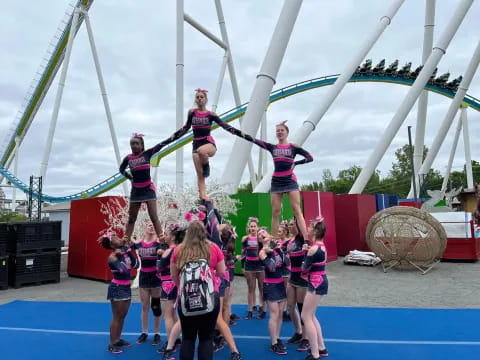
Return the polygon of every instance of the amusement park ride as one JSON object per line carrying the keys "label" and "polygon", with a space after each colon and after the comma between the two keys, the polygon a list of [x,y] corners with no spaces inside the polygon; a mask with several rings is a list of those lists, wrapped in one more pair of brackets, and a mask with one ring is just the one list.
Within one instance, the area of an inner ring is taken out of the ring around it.
{"label": "amusement park ride", "polygon": [[[434,92],[453,99],[426,158],[422,163],[422,155],[415,152],[415,174],[427,174],[458,111],[462,104],[461,119],[467,144],[469,136],[466,115],[467,107],[480,112],[480,100],[466,94],[480,61],[480,42],[478,43],[464,74],[450,80],[450,72],[437,76],[437,66],[474,0],[461,0],[437,41],[433,44],[434,11],[435,1],[426,0],[426,13],[422,64],[412,69],[412,63],[408,62],[399,69],[399,59],[387,66],[384,58],[374,67],[371,59],[366,60],[368,53],[394,18],[405,0],[392,0],[378,23],[360,44],[339,75],[333,75],[307,80],[272,91],[278,72],[303,0],[285,0],[262,65],[258,73],[249,101],[242,103],[238,90],[228,36],[220,0],[215,1],[221,37],[218,37],[185,13],[183,0],[176,1],[177,44],[177,59],[176,63],[177,125],[183,123],[184,114],[183,101],[183,29],[185,21],[215,43],[224,51],[222,64],[213,101],[213,111],[217,106],[222,82],[228,68],[236,106],[220,115],[225,122],[240,119],[240,129],[254,136],[262,125],[261,138],[266,136],[266,110],[270,104],[305,91],[329,85],[327,93],[296,132],[291,135],[291,141],[302,145],[328,110],[348,82],[381,82],[411,86],[408,93],[389,124],[349,193],[361,193],[414,104],[419,99],[417,129],[414,149],[423,149],[427,98],[427,91]],[[94,0],[77,0],[66,13],[66,17],[48,57],[40,70],[40,77],[34,80],[31,89],[0,149],[0,181],[7,180],[16,188],[28,193],[30,187],[17,178],[18,150],[58,70],[62,69],[46,147],[41,165],[40,176],[45,176],[70,58],[75,36],[84,23],[88,34],[117,163],[120,159],[115,131],[89,16]],[[251,160],[251,144],[236,138],[227,163],[238,165],[226,168],[222,177],[222,183],[234,193],[238,186],[244,170],[248,166],[256,192],[267,192],[271,173],[260,166],[256,175]],[[42,195],[42,201],[53,203],[95,197],[123,183],[125,178],[117,173],[89,188],[72,195],[58,196]],[[192,134],[188,133],[176,142],[165,148],[152,159],[152,165],[158,166],[160,159],[177,151],[177,187],[181,190],[183,181],[183,156],[179,151],[192,140]],[[468,187],[474,187],[469,165],[470,149],[466,149]],[[44,180],[47,190],[49,182]]]}

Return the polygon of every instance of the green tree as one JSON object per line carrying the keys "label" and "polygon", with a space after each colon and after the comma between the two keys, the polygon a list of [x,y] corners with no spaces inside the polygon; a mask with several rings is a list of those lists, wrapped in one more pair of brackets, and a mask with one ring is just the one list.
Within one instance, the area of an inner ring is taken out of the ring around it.
{"label": "green tree", "polygon": [[14,212],[0,212],[0,222],[22,222],[27,220],[27,217],[24,215],[20,213]]}
{"label": "green tree", "polygon": [[237,192],[237,194],[244,193],[252,193],[253,191],[253,187],[251,182],[250,182],[246,184],[242,184],[238,187]]}

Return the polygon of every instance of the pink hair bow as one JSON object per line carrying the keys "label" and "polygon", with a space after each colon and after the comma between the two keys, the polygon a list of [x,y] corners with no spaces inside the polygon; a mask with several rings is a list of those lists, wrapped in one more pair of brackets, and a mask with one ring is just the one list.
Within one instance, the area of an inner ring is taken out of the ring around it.
{"label": "pink hair bow", "polygon": [[191,211],[184,214],[184,219],[188,222],[198,221],[203,222],[203,221],[206,217],[205,213],[201,211],[197,212],[196,212]]}
{"label": "pink hair bow", "polygon": [[324,217],[321,215],[320,215],[315,218],[316,219],[311,220],[311,222],[314,226],[324,221]]}
{"label": "pink hair bow", "polygon": [[134,132],[133,134],[132,132],[132,138],[142,138],[146,135],[143,134]]}
{"label": "pink hair bow", "polygon": [[208,93],[208,90],[200,88],[195,89],[196,92]]}
{"label": "pink hair bow", "polygon": [[250,222],[254,222],[258,223],[259,221],[259,219],[255,217],[249,217],[248,220],[249,224]]}

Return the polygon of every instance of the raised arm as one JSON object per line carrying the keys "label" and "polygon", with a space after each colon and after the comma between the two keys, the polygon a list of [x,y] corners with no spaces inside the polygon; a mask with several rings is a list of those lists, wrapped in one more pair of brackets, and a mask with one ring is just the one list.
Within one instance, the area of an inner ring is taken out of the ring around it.
{"label": "raised arm", "polygon": [[304,157],[304,159],[300,160],[294,162],[295,165],[299,165],[311,162],[313,161],[313,158],[311,154],[299,146],[294,144],[293,144],[296,154],[298,154]]}
{"label": "raised arm", "polygon": [[269,151],[273,149],[274,145],[255,138],[235,128],[219,118],[215,113],[211,113],[212,119],[221,127],[227,131],[235,135],[255,144],[260,147]]}
{"label": "raised arm", "polygon": [[175,132],[168,138],[159,143],[147,151],[150,151],[152,155],[156,153],[169,144],[179,139],[188,132],[188,131],[191,127],[192,121],[193,111],[190,110],[187,117],[187,121],[183,127],[179,129]]}

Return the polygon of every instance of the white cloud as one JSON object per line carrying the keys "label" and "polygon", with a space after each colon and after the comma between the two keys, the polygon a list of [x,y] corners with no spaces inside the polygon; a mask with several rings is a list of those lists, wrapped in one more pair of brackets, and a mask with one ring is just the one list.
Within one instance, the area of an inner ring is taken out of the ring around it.
{"label": "white cloud", "polygon": [[[145,132],[147,145],[151,145],[171,134],[175,129],[175,2],[102,0],[94,2],[90,13],[122,156],[129,152],[128,137],[134,131]],[[75,43],[44,191],[54,195],[66,195],[96,184],[116,172],[117,167],[85,29],[81,28]],[[277,79],[276,88],[315,77],[339,73],[374,27],[388,6],[383,0],[373,0],[358,6],[358,1],[322,2],[310,0],[304,2]],[[348,84],[304,146],[315,156],[315,163],[300,167],[296,171],[302,183],[318,180],[323,168],[329,168],[335,173],[354,164],[363,165],[410,88],[385,84]],[[0,45],[2,49],[0,89],[0,142],[12,122],[68,4],[66,0],[43,2],[23,2],[4,0],[0,6]],[[242,101],[248,100],[281,8],[281,2],[276,0],[223,2],[224,10]],[[412,60],[414,68],[420,63],[423,38],[424,2],[406,2],[369,55],[375,63],[385,57],[387,64],[398,58],[401,64]],[[185,110],[192,105],[193,89],[200,86],[214,92],[223,54],[221,50],[185,23]],[[57,85],[55,80],[22,146],[19,177],[26,181],[30,174],[38,174]],[[480,16],[479,4],[474,4],[439,65],[439,74],[450,70],[452,78],[463,73],[478,40],[477,20]],[[269,140],[274,142],[272,130],[278,120],[288,119],[293,132],[327,93],[327,87],[295,96],[271,105],[268,115]],[[214,33],[219,34],[213,2],[186,1],[186,12]],[[435,133],[447,110],[450,100],[438,95],[430,95],[426,145],[430,145]],[[212,177],[221,177],[232,147],[233,140],[221,130],[215,134],[219,151],[212,161]],[[393,159],[394,150],[406,143],[406,126],[416,126],[416,106],[409,115],[379,166],[383,174],[387,173]],[[453,0],[437,2],[435,40],[443,30],[458,2]],[[479,159],[480,114],[470,110],[469,115],[473,159]],[[163,182],[175,182],[175,156],[170,156],[161,162],[160,175]],[[219,114],[233,107],[234,103],[227,74],[218,110]],[[449,155],[451,140],[450,134],[433,166],[443,170]],[[195,183],[195,177],[191,164],[191,147],[187,146],[184,152],[186,182]],[[480,97],[480,82],[477,74],[468,93]],[[463,142],[459,143],[455,165],[463,164]]]}

